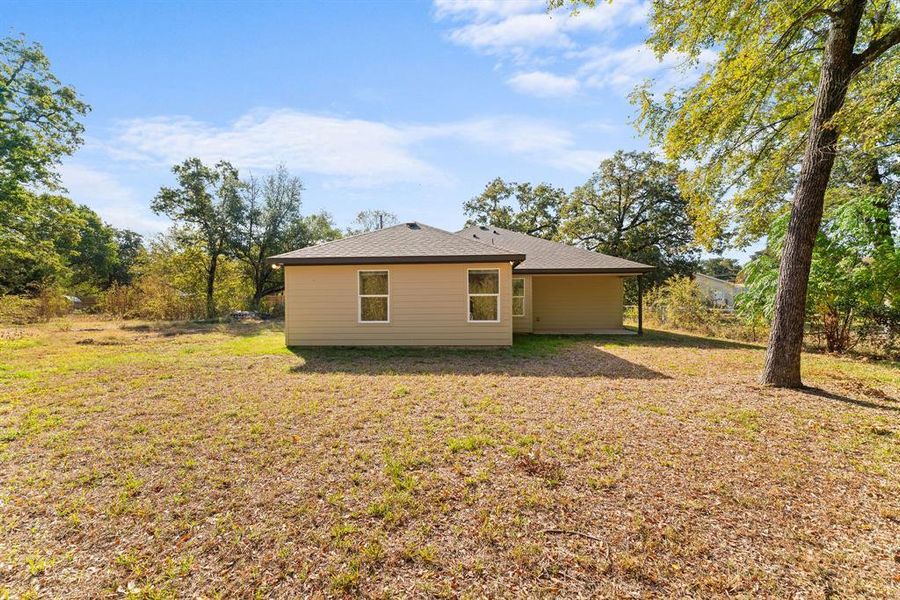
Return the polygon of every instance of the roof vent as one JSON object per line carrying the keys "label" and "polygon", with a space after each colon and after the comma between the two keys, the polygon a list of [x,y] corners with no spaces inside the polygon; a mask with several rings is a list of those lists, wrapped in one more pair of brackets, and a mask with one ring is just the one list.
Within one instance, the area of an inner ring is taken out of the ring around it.
{"label": "roof vent", "polygon": [[412,229],[416,230],[420,229],[419,224],[415,222],[411,222],[406,224],[409,229]]}
{"label": "roof vent", "polygon": [[487,231],[490,229],[486,226],[482,225],[483,226],[479,226],[479,230],[480,229],[483,231]]}

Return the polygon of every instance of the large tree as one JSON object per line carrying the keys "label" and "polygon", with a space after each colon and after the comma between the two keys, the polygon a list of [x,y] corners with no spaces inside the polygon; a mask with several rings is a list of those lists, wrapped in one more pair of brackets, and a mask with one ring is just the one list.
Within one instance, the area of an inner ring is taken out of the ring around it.
{"label": "large tree", "polygon": [[55,230],[75,231],[74,223],[67,217],[55,223],[50,216],[57,208],[68,216],[68,205],[31,192],[34,187],[53,189],[59,187],[55,168],[63,156],[70,154],[81,144],[83,127],[79,119],[89,111],[88,105],[81,101],[74,89],[61,83],[51,71],[49,61],[38,44],[28,44],[23,37],[0,38],[0,262],[5,263],[0,275],[0,291],[23,292],[23,285],[40,283],[36,278],[53,279],[67,271],[66,258],[56,251]]}
{"label": "large tree", "polygon": [[39,184],[52,189],[59,183],[55,168],[61,157],[72,153],[82,142],[83,125],[78,120],[91,109],[78,96],[73,88],[62,84],[50,70],[50,63],[39,44],[28,44],[23,37],[0,38],[0,195],[5,201],[13,190],[31,184]]}
{"label": "large tree", "polygon": [[253,307],[257,309],[263,297],[283,289],[284,285],[282,272],[273,270],[266,262],[267,257],[291,250],[305,247],[325,240],[334,239],[340,235],[327,214],[322,213],[305,217],[301,214],[301,201],[303,186],[299,178],[291,176],[284,167],[279,167],[271,174],[261,179],[251,177],[245,181],[239,194],[230,241],[230,252],[242,263],[253,286]]}
{"label": "large tree", "polygon": [[573,191],[563,208],[560,233],[563,238],[592,250],[650,264],[658,267],[648,277],[654,282],[660,282],[675,274],[688,275],[695,269],[699,255],[695,245],[692,224],[687,211],[687,203],[679,192],[677,182],[678,170],[647,152],[629,152],[617,151],[614,156],[601,162],[598,169],[587,182]]}
{"label": "large tree", "polygon": [[560,218],[560,210],[568,198],[563,188],[555,188],[545,182],[539,184],[507,182],[500,178],[496,178],[487,184],[481,194],[465,202],[463,207],[467,220],[466,225],[490,225],[549,239],[558,238]]}
{"label": "large tree", "polygon": [[395,225],[399,222],[396,214],[380,209],[371,209],[359,212],[356,217],[352,226],[347,229],[347,235],[354,235],[378,230]]}
{"label": "large tree", "polygon": [[736,259],[723,257],[712,257],[699,261],[697,269],[701,273],[727,281],[734,281],[741,270],[741,265]]}
{"label": "large tree", "polygon": [[[690,200],[701,239],[719,237],[730,224],[737,224],[738,243],[763,234],[786,201],[790,203],[790,216],[781,253],[774,312],[762,383],[787,387],[801,387],[800,364],[810,266],[823,211],[825,194],[836,156],[849,150],[882,151],[896,144],[900,113],[897,101],[897,82],[900,77],[900,18],[897,0],[813,0],[744,2],[739,0],[655,0],[651,7],[649,44],[657,56],[680,52],[688,66],[700,66],[702,72],[692,85],[657,96],[650,82],[633,95],[642,108],[638,123],[662,144],[667,154],[697,166],[681,183]],[[551,0],[549,5],[594,4],[593,0]]]}
{"label": "large tree", "polygon": [[176,187],[162,187],[152,202],[151,207],[157,214],[166,214],[178,225],[180,234],[184,237],[188,237],[202,248],[205,259],[206,285],[206,318],[213,318],[216,314],[215,295],[216,272],[219,260],[226,253],[240,207],[239,192],[241,185],[237,170],[229,162],[221,161],[213,167],[205,165],[199,158],[190,158],[172,168],[177,180]]}

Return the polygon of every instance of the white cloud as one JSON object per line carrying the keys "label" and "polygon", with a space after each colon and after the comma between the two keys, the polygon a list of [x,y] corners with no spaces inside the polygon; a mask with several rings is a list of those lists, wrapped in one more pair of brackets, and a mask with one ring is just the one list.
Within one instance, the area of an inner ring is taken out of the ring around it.
{"label": "white cloud", "polygon": [[423,144],[445,141],[474,146],[491,152],[516,155],[537,163],[568,169],[578,168],[562,158],[573,152],[589,152],[578,147],[572,132],[548,122],[518,117],[495,117],[422,125],[411,124],[395,125],[381,122],[318,115],[284,109],[272,111],[255,111],[228,125],[219,127],[186,117],[161,117],[131,120],[123,123],[121,129],[106,146],[113,157],[125,161],[139,161],[167,167],[195,155],[206,161],[229,160],[241,169],[270,169],[281,163],[296,172],[333,177],[332,185],[371,188],[402,182],[415,182],[442,185],[452,178],[441,168],[418,157],[416,148]]}
{"label": "white cloud", "polygon": [[482,20],[493,17],[502,17],[541,10],[547,4],[542,0],[434,0],[436,18],[440,19],[447,18],[472,18],[478,20]]}
{"label": "white cloud", "polygon": [[[584,88],[605,88],[624,94],[646,79],[653,78],[657,89],[692,83],[699,71],[689,64],[685,55],[671,52],[659,61],[645,44],[616,45],[615,41],[624,31],[644,37],[650,6],[647,0],[617,0],[613,2],[598,2],[594,8],[582,8],[574,17],[568,7],[547,13],[545,2],[516,2],[465,0],[435,0],[435,17],[449,23],[448,38],[453,42],[502,59],[511,59],[518,71],[505,75],[505,82],[518,92],[541,97],[569,96]],[[701,66],[715,59],[714,53],[706,52],[699,58]],[[495,67],[502,73],[505,69],[502,62]]]}
{"label": "white cloud", "polygon": [[147,209],[147,199],[141,200],[135,191],[121,183],[117,177],[110,173],[78,163],[65,163],[59,168],[62,182],[70,197],[78,203],[87,205],[99,213],[103,220],[117,228],[126,228],[143,232],[156,232],[164,230],[168,225],[168,220],[154,215]]}
{"label": "white cloud", "polygon": [[117,148],[131,154],[138,153],[148,159],[171,165],[190,156],[197,156],[206,161],[229,160],[242,168],[253,169],[270,169],[281,163],[295,171],[337,176],[364,186],[391,181],[434,181],[442,177],[439,170],[409,153],[407,137],[402,129],[378,122],[318,115],[288,110],[266,111],[255,111],[224,127],[218,127],[185,117],[161,117],[127,121],[116,141]]}
{"label": "white cloud", "polygon": [[437,19],[452,20],[455,24],[449,33],[449,39],[457,44],[470,47],[489,54],[508,54],[519,59],[526,57],[535,49],[561,48],[571,49],[579,46],[573,36],[585,32],[609,32],[619,27],[639,25],[645,22],[648,13],[647,4],[638,0],[624,0],[611,3],[600,3],[595,8],[582,10],[575,16],[566,8],[547,13],[545,2],[514,2],[465,0],[459,1],[435,0],[435,15]]}
{"label": "white cloud", "polygon": [[450,31],[449,37],[454,43],[490,53],[508,52],[517,56],[524,55],[528,49],[544,47],[556,47],[569,48],[574,47],[574,42],[564,32],[560,26],[560,21],[546,13],[512,15],[497,21],[471,23]]}
{"label": "white cloud", "polygon": [[[658,87],[667,88],[677,84],[683,84],[696,76],[696,71],[685,54],[673,52],[666,55],[660,60],[654,54],[650,48],[642,44],[638,44],[619,49],[604,47],[595,47],[573,55],[584,60],[578,71],[586,86],[598,88],[609,87],[622,91],[627,91],[648,78],[656,78]],[[707,51],[700,56],[700,64],[707,64],[715,59],[715,52]]]}
{"label": "white cloud", "polygon": [[507,83],[514,89],[520,93],[540,97],[559,97],[570,96],[576,93],[580,86],[579,82],[576,78],[560,76],[543,71],[521,72],[508,79]]}

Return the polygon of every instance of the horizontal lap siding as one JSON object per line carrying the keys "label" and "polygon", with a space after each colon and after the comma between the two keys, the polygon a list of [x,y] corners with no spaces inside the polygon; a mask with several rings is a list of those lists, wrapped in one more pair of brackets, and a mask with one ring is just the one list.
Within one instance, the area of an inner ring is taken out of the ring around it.
{"label": "horizontal lap siding", "polygon": [[597,330],[621,328],[623,315],[623,277],[607,275],[547,275],[549,276],[532,276],[533,319],[533,331],[585,333]]}
{"label": "horizontal lap siding", "polygon": [[[491,264],[458,264],[327,266],[285,266],[285,330],[288,345],[509,345],[512,341],[511,292],[511,265],[507,263]],[[500,323],[467,323],[467,268],[498,268],[500,272]],[[358,323],[357,274],[358,270],[388,270],[390,274],[390,323]]]}

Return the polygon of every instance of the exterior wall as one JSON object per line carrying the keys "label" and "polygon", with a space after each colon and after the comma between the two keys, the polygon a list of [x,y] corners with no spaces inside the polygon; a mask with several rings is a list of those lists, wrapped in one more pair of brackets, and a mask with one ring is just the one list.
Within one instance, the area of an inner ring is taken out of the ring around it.
{"label": "exterior wall", "polygon": [[738,284],[722,280],[699,273],[695,273],[694,280],[706,300],[712,305],[729,309],[733,309],[735,297],[742,291],[743,286]]}
{"label": "exterior wall", "polygon": [[[511,263],[482,264],[400,264],[378,265],[285,266],[285,325],[286,341],[289,346],[346,345],[508,345],[512,344]],[[499,323],[468,323],[467,270],[496,268],[500,271]],[[358,318],[358,270],[389,270],[389,323],[359,323]]]}
{"label": "exterior wall", "polygon": [[532,288],[532,275],[515,275],[514,273],[513,277],[524,279],[525,289],[525,312],[524,316],[518,317],[513,317],[513,331],[517,333],[531,333],[533,330],[533,316],[532,303],[533,299]]}
{"label": "exterior wall", "polygon": [[533,332],[538,333],[589,333],[623,328],[623,277],[613,275],[533,275],[532,279],[533,313]]}

